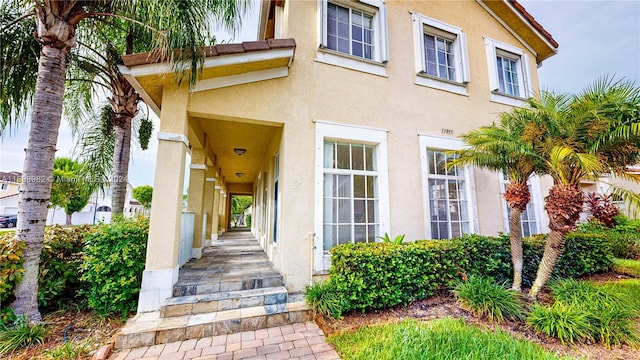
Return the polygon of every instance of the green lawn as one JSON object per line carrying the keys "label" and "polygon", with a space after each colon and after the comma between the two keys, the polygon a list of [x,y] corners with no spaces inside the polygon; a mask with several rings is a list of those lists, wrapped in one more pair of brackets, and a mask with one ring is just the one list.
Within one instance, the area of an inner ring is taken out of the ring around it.
{"label": "green lawn", "polygon": [[329,342],[335,346],[342,359],[360,359],[365,360],[374,359],[439,360],[458,359],[477,360],[522,359],[536,360],[541,359],[571,359],[567,357],[558,357],[555,353],[549,352],[537,345],[522,339],[514,339],[509,333],[502,331],[483,331],[476,327],[468,325],[459,319],[445,318],[427,322],[421,322],[414,320],[405,320],[399,323],[360,328],[355,331],[329,336]]}

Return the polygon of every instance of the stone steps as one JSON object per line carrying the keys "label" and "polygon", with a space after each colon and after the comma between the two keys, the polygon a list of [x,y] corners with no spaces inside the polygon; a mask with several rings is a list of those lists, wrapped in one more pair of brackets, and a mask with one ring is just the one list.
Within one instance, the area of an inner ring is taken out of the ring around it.
{"label": "stone steps", "polygon": [[220,292],[237,291],[264,288],[279,287],[284,285],[283,276],[276,272],[262,274],[255,274],[239,277],[215,279],[203,284],[201,280],[192,282],[183,281],[174,285],[173,292],[174,297],[209,294]]}
{"label": "stone steps", "polygon": [[116,336],[115,349],[128,349],[185,340],[252,330],[256,330],[264,328],[311,321],[312,317],[310,308],[296,297],[296,301],[278,304],[249,307],[221,311],[162,318],[159,311],[155,312],[141,313],[129,320]]}
{"label": "stone steps", "polygon": [[288,292],[284,286],[259,288],[246,290],[222,292],[176,297],[168,299],[161,310],[161,318],[174,317],[193,314],[197,314],[267,305],[284,304],[287,302]]}

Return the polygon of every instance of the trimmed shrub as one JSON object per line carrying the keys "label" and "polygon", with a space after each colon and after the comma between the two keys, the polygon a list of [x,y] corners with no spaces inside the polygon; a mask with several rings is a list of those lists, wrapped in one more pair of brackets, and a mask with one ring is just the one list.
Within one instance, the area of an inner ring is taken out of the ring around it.
{"label": "trimmed shrub", "polygon": [[40,259],[39,289],[38,294],[38,303],[41,308],[60,308],[72,302],[78,304],[80,295],[83,291],[84,284],[81,280],[81,266],[83,262],[83,249],[86,237],[91,231],[91,227],[87,225],[65,228],[57,225],[46,228],[43,247]]}
{"label": "trimmed shrub", "polygon": [[[512,279],[509,239],[505,236],[497,237],[488,237],[476,235],[468,235],[454,240],[422,240],[400,246],[386,243],[364,243],[339,245],[329,250],[332,256],[330,272],[336,291],[341,298],[342,311],[381,309],[403,304],[434,295],[438,289],[451,289],[456,281],[466,276],[473,275],[487,276],[501,282]],[[608,270],[613,266],[612,257],[604,235],[575,232],[567,236],[565,252],[559,261],[554,272],[554,277],[574,277]],[[524,260],[523,281],[525,285],[532,283],[544,250],[545,242],[541,236],[523,239]]]}
{"label": "trimmed shrub", "polygon": [[22,251],[25,247],[24,243],[18,241],[13,237],[16,236],[12,233],[0,235],[0,308],[4,308],[8,303],[13,294],[13,290],[15,286],[21,279],[24,271],[22,267],[23,262]]}
{"label": "trimmed shrub", "polygon": [[615,257],[625,259],[633,259],[640,260],[640,220],[631,220],[623,216],[619,216],[615,217],[616,227],[612,228],[605,227],[597,222],[591,222],[579,225],[578,232],[594,234],[600,234],[606,237],[612,252]]}
{"label": "trimmed shrub", "polygon": [[508,289],[489,278],[473,275],[466,281],[461,281],[455,286],[454,293],[462,306],[472,311],[478,315],[486,317],[490,320],[500,323],[506,318],[512,320],[517,320],[521,318],[524,310],[520,300],[520,296],[519,292]]}
{"label": "trimmed shrub", "polygon": [[118,219],[112,223],[98,226],[88,237],[85,249],[86,257],[83,267],[85,272],[82,279],[88,283],[87,298],[89,307],[101,314],[120,314],[124,317],[130,312],[136,309],[137,299],[141,284],[142,273],[145,265],[146,248],[149,226],[148,218],[141,216],[133,219]]}

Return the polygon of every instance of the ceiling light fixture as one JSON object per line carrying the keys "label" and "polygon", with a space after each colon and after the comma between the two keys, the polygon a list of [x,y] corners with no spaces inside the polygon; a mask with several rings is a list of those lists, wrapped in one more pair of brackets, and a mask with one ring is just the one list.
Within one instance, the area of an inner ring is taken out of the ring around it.
{"label": "ceiling light fixture", "polygon": [[234,148],[233,150],[236,155],[241,156],[245,154],[247,150],[243,148]]}
{"label": "ceiling light fixture", "polygon": [[244,176],[245,174],[241,172],[237,172],[235,175],[240,178]]}

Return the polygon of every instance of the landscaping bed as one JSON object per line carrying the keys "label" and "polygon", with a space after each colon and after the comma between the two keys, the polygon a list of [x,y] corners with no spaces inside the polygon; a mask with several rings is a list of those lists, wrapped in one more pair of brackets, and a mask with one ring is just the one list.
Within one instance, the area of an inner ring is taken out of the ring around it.
{"label": "landscaping bed", "polygon": [[[539,345],[543,348],[562,357],[610,360],[619,359],[640,359],[640,349],[627,345],[618,345],[608,348],[603,344],[590,341],[576,344],[564,344],[559,340],[536,332],[531,328],[521,322],[516,322],[506,319],[500,324],[478,316],[460,306],[453,295],[449,292],[439,292],[434,296],[427,299],[413,302],[407,306],[398,306],[384,310],[371,311],[366,313],[354,312],[346,314],[340,321],[318,315],[316,321],[329,337],[329,341],[335,345],[343,359],[360,359],[357,351],[345,344],[349,344],[349,340],[345,340],[343,334],[351,334],[362,343],[367,336],[359,333],[370,327],[398,323],[408,319],[414,319],[420,321],[429,321],[448,318],[461,319],[465,323],[485,331],[490,331],[489,336],[496,335],[499,340],[500,334],[491,333],[497,330],[506,332],[516,339],[523,339]],[[590,281],[601,284],[610,281],[620,281],[621,286],[632,283],[640,288],[640,279],[611,271],[609,272],[582,277],[581,280]],[[545,305],[554,302],[548,290],[539,296],[539,301]],[[501,354],[493,354],[500,358]]]}

